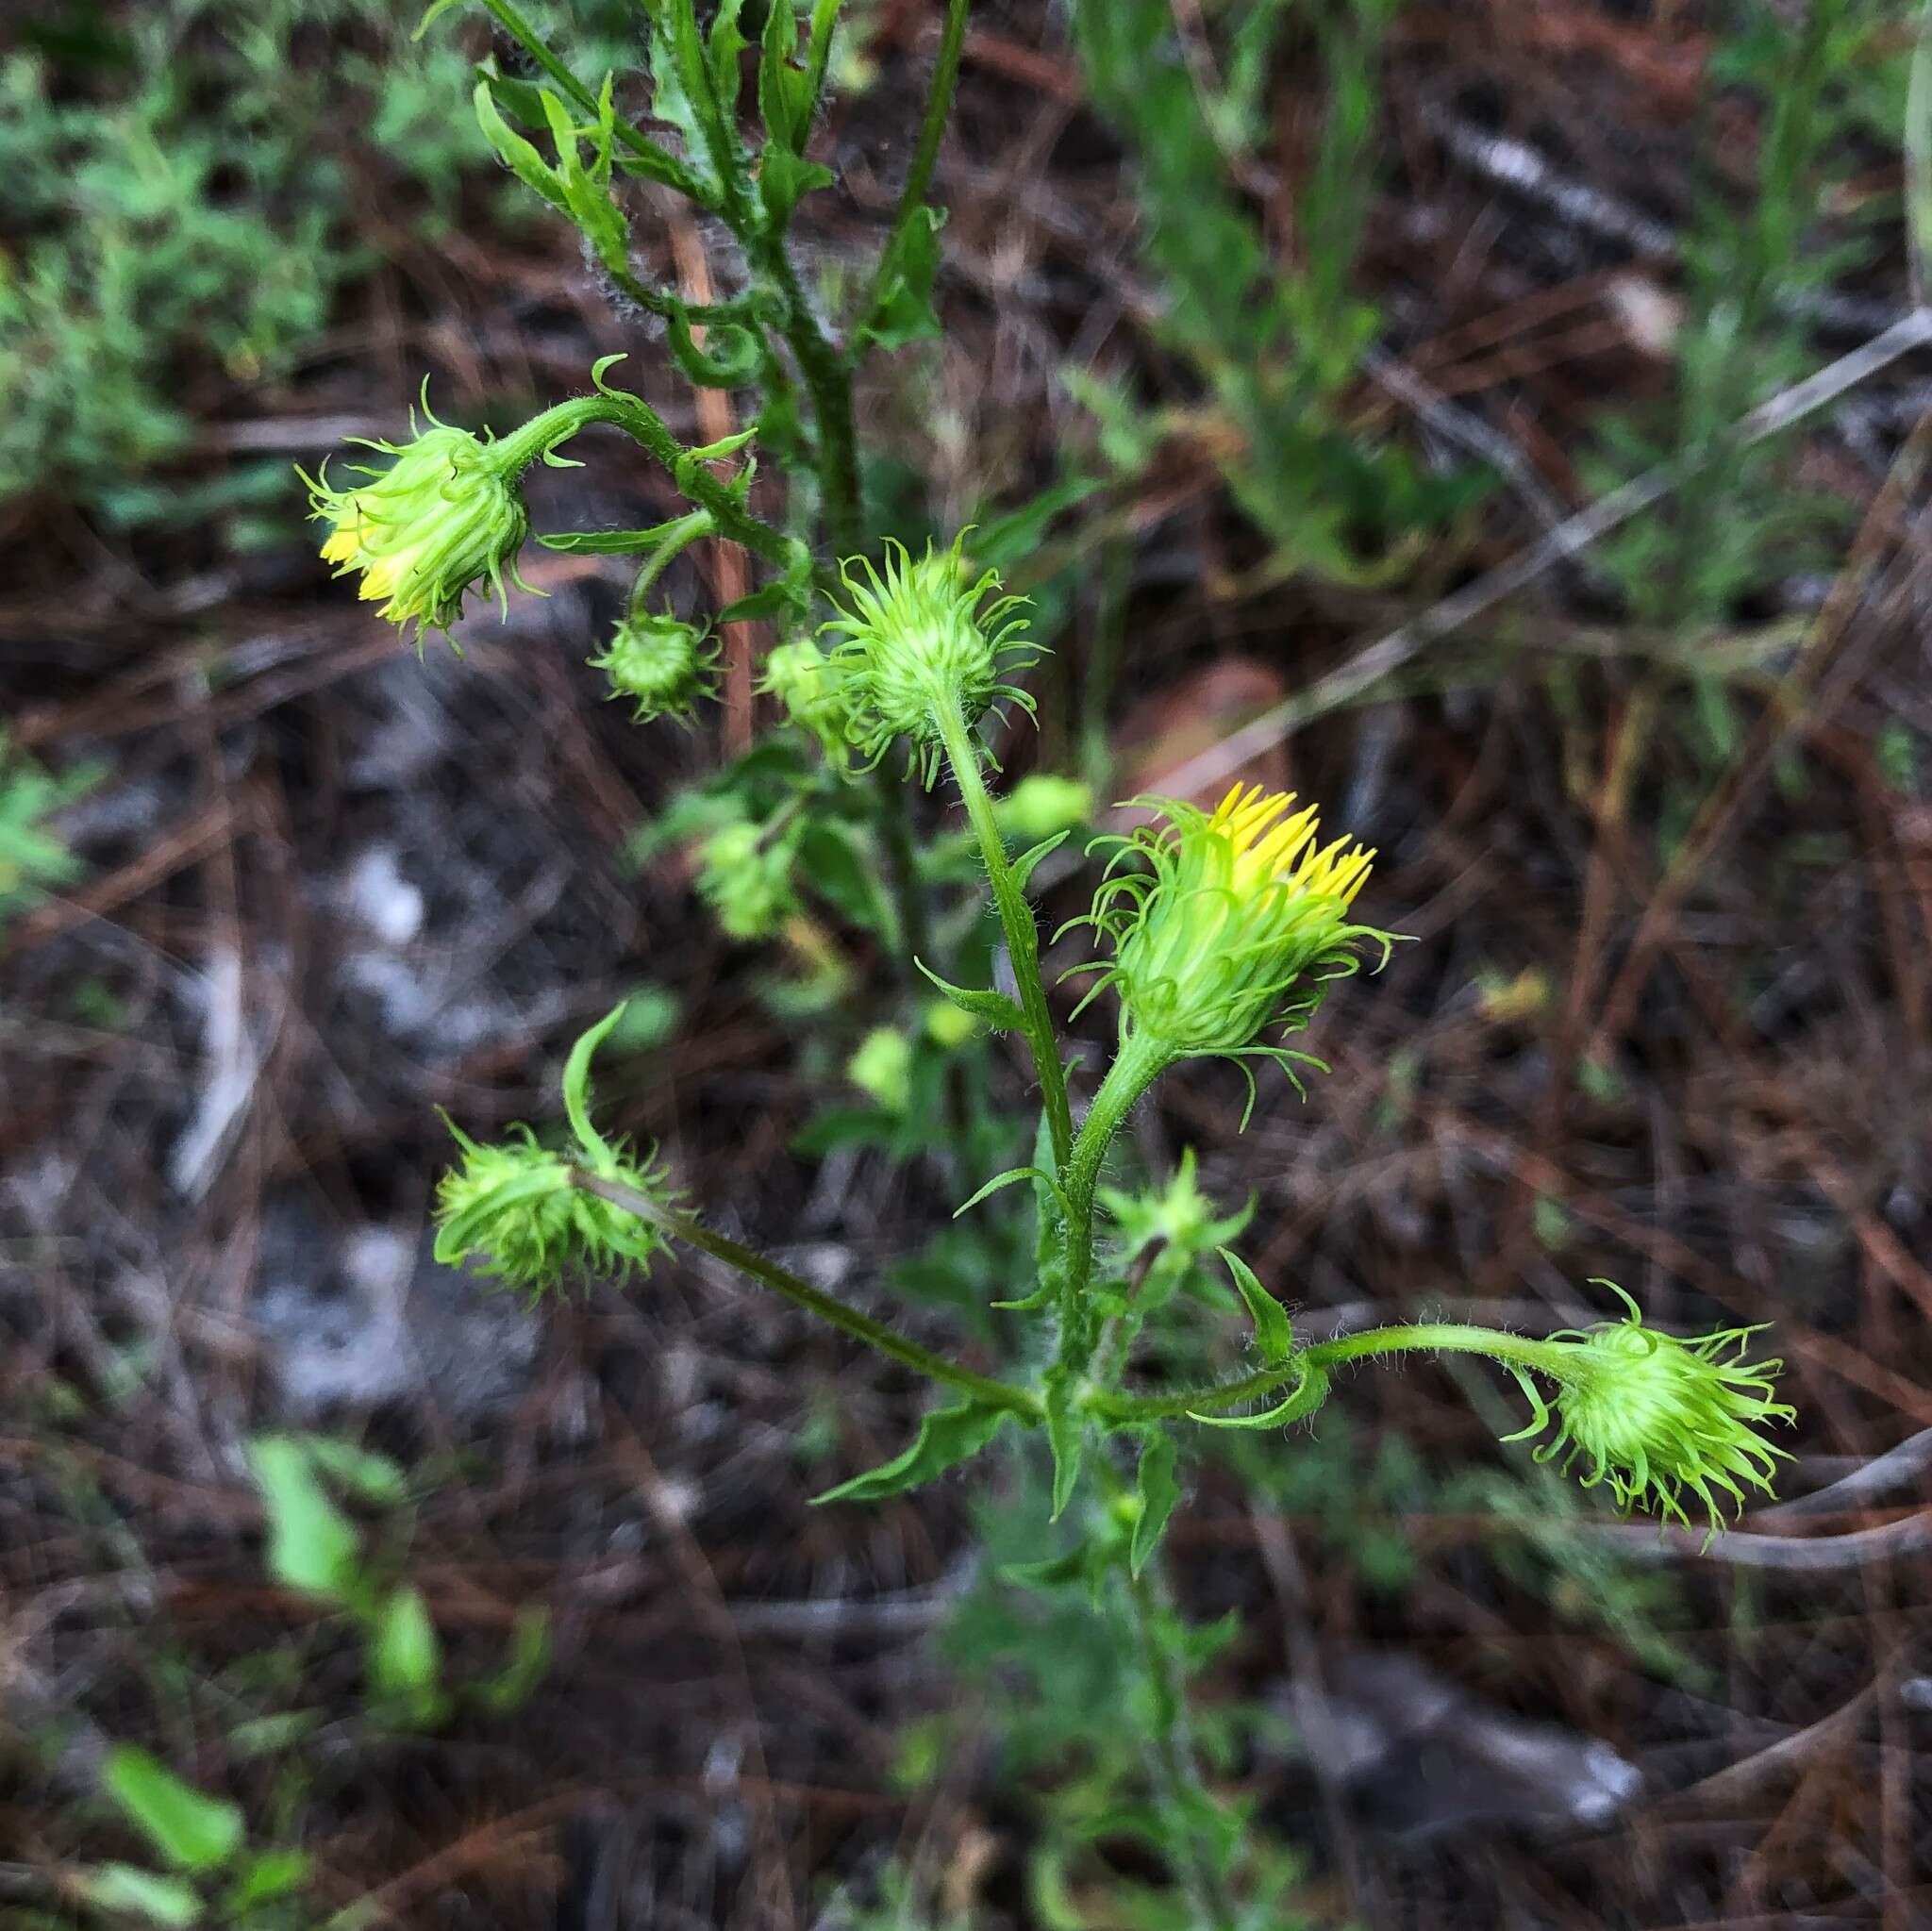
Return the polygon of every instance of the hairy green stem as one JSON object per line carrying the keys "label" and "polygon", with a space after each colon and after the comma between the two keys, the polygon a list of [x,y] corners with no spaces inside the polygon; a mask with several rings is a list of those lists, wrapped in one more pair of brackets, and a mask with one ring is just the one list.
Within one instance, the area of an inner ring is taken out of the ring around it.
{"label": "hairy green stem", "polygon": [[1040,965],[1038,929],[1033,910],[1012,872],[979,765],[979,753],[962,713],[957,706],[937,707],[934,714],[950,766],[981,852],[1006,940],[1042,1100],[1057,1175],[1066,1174],[1073,1149],[1071,1113],[1064,1071]]}
{"label": "hairy green stem", "polygon": [[1173,1057],[1164,1045],[1143,1031],[1126,1036],[1091,1104],[1063,1172],[1063,1189],[1067,1199],[1069,1257],[1068,1291],[1076,1300],[1091,1279],[1093,1256],[1093,1210],[1095,1190],[1108,1150],[1130,1111]]}
{"label": "hairy green stem", "polygon": [[[1225,1410],[1265,1397],[1294,1379],[1314,1397],[1301,1413],[1311,1412],[1324,1393],[1330,1371],[1348,1362],[1409,1352],[1453,1352],[1484,1355],[1506,1365],[1560,1379],[1568,1343],[1535,1339],[1464,1323],[1416,1323],[1367,1330],[1300,1349],[1286,1362],[1257,1370],[1237,1379],[1168,1394],[1136,1395],[1100,1390],[1089,1396],[1086,1405],[1100,1420],[1118,1424],[1139,1423]],[[1282,1426],[1300,1419],[1300,1412],[1283,1414]]]}
{"label": "hairy green stem", "polygon": [[745,509],[736,496],[697,462],[649,406],[628,394],[602,391],[554,406],[500,441],[498,446],[507,463],[522,468],[595,422],[617,425],[648,451],[672,476],[678,489],[709,516],[718,532],[777,565],[789,564],[793,545],[784,534]]}
{"label": "hairy green stem", "polygon": [[1041,1400],[1028,1390],[973,1371],[903,1336],[898,1331],[813,1286],[758,1253],[663,1205],[644,1192],[578,1168],[572,1171],[575,1184],[650,1224],[668,1237],[705,1253],[842,1332],[920,1373],[984,1404],[1011,1412],[1031,1426],[1044,1416]]}
{"label": "hairy green stem", "polygon": [[1158,1804],[1168,1816],[1167,1847],[1176,1865],[1198,1931],[1235,1931],[1239,1918],[1219,1872],[1201,1841],[1200,1821],[1215,1803],[1202,1777],[1186,1717],[1184,1689],[1158,1623],[1162,1610],[1150,1571],[1138,1575],[1123,1574],[1123,1592],[1137,1661],[1149,1689],[1150,1725],[1144,1753]]}

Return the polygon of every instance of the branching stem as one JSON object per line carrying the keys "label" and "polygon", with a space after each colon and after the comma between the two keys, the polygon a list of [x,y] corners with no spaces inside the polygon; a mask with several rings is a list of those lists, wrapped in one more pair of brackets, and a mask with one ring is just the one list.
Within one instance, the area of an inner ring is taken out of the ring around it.
{"label": "branching stem", "polygon": [[885,1323],[808,1283],[760,1254],[669,1207],[648,1194],[579,1168],[574,1171],[575,1184],[652,1224],[668,1237],[705,1253],[842,1332],[932,1380],[987,1405],[1010,1411],[1030,1426],[1043,1419],[1042,1403],[1028,1390],[975,1372],[914,1341]]}

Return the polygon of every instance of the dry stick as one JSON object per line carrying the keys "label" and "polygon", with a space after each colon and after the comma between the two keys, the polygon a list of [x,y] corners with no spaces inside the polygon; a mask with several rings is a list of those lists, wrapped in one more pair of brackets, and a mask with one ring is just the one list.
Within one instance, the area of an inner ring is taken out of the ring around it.
{"label": "dry stick", "polygon": [[[1169,774],[1165,786],[1174,796],[1195,796],[1217,786],[1310,720],[1341,707],[1562,561],[1572,558],[1669,494],[1702,464],[1681,457],[1644,473],[1558,524],[1531,547],[1374,642],[1304,691],[1278,704]],[[1932,342],[1932,308],[1915,309],[1868,342],[1742,417],[1735,436],[1714,446],[1728,451],[1761,443],[1848,392],[1907,353]]]}

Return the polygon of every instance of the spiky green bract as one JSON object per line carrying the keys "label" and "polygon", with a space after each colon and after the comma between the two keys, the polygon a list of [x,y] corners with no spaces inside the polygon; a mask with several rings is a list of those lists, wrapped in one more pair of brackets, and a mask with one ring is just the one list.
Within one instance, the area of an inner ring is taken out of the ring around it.
{"label": "spiky green bract", "polygon": [[604,1177],[663,1198],[664,1170],[626,1159],[617,1147],[603,1160],[579,1163],[539,1144],[532,1130],[519,1122],[501,1143],[478,1143],[449,1123],[463,1157],[439,1184],[435,1215],[439,1225],[434,1257],[446,1265],[465,1264],[535,1298],[573,1273],[619,1277],[648,1271],[651,1259],[668,1244],[649,1224],[575,1185],[575,1166],[585,1164]]}
{"label": "spiky green bract", "polygon": [[777,644],[764,658],[759,689],[778,698],[792,722],[814,735],[831,762],[842,769],[846,761],[849,712],[837,669],[828,655],[811,641],[801,639]]}
{"label": "spiky green bract", "polygon": [[1774,1397],[1781,1359],[1746,1360],[1747,1343],[1762,1328],[1740,1325],[1684,1340],[1645,1325],[1636,1303],[1612,1282],[1602,1281],[1626,1303],[1628,1319],[1550,1336],[1532,1365],[1558,1384],[1554,1409],[1521,1371],[1516,1373],[1534,1407],[1530,1424],[1507,1440],[1528,1440],[1555,1422],[1557,1433],[1536,1452],[1540,1461],[1560,1457],[1564,1471],[1582,1461],[1584,1487],[1606,1484],[1622,1513],[1641,1509],[1688,1526],[1687,1496],[1707,1514],[1712,1536],[1722,1526],[1725,1496],[1734,1513],[1741,1509],[1746,1487],[1769,1493],[1776,1460],[1790,1457],[1758,1432],[1768,1422],[1791,1423],[1795,1410]]}
{"label": "spiky green bract", "polygon": [[1171,1060],[1191,1056],[1274,1057],[1294,1078],[1291,1061],[1317,1062],[1257,1041],[1268,1027],[1297,1031],[1311,1020],[1332,981],[1358,971],[1362,947],[1378,948],[1385,963],[1396,936],[1352,921],[1349,910],[1375,856],[1343,837],[1323,849],[1317,842],[1318,813],[1312,806],[1286,817],[1293,796],[1235,787],[1211,814],[1190,804],[1152,797],[1132,801],[1159,809],[1166,822],[1122,838],[1088,917],[1115,954],[1092,991],[1113,985],[1122,1000],[1124,1034],[1158,1041]]}
{"label": "spiky green bract", "polygon": [[445,1265],[469,1264],[534,1298],[556,1286],[572,1271],[625,1278],[642,1272],[669,1242],[653,1222],[617,1206],[578,1184],[582,1174],[620,1185],[670,1209],[677,1196],[666,1188],[666,1171],[649,1157],[635,1159],[625,1140],[608,1140],[596,1130],[590,1114],[589,1074],[593,1053],[624,1017],[623,1004],[577,1039],[564,1067],[561,1091],[575,1147],[569,1153],[544,1148],[528,1127],[518,1123],[502,1144],[478,1144],[444,1117],[463,1155],[460,1164],[444,1174],[437,1192],[435,1257]]}
{"label": "spiky green bract", "polygon": [[342,574],[360,573],[360,597],[383,603],[379,615],[399,625],[448,632],[471,590],[485,583],[506,608],[505,573],[525,589],[514,574],[514,559],[529,530],[518,477],[536,453],[520,438],[490,440],[431,420],[431,425],[404,444],[370,441],[366,445],[396,458],[387,469],[354,465],[369,481],[341,490],[329,484],[325,464],[318,476],[307,476],[313,516],[330,526],[320,554]]}
{"label": "spiky green bract", "polygon": [[603,653],[587,660],[591,666],[607,674],[611,700],[634,700],[634,722],[644,723],[667,715],[689,724],[698,701],[715,694],[720,647],[698,628],[669,614],[631,611],[619,624]]}
{"label": "spiky green bract", "polygon": [[848,707],[847,736],[869,766],[875,766],[898,738],[909,741],[913,765],[928,789],[938,774],[942,753],[941,720],[958,715],[974,729],[1002,699],[1033,713],[1033,699],[1008,679],[1043,654],[1024,639],[1023,598],[997,595],[1001,579],[993,569],[970,579],[962,550],[963,533],[949,549],[914,558],[902,543],[889,542],[884,573],[866,558],[848,560],[841,572],[851,608],[840,610],[821,632],[840,639],[830,654]]}

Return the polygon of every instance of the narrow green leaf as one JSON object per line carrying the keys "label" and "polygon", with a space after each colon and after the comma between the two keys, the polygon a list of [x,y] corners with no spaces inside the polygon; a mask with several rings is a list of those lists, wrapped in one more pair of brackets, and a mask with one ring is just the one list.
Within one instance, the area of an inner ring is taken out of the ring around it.
{"label": "narrow green leaf", "polygon": [[772,144],[764,149],[759,167],[758,191],[770,226],[781,231],[789,223],[796,206],[806,193],[832,186],[836,178],[832,171],[820,163],[805,159],[786,148]]}
{"label": "narrow green leaf", "polygon": [[1062,1555],[1040,1560],[1002,1565],[997,1572],[1001,1579],[1026,1587],[1043,1590],[1061,1588],[1086,1580],[1091,1556],[1090,1547],[1084,1543]]}
{"label": "narrow green leaf", "polygon": [[1291,1323],[1288,1313],[1260,1282],[1247,1263],[1226,1246],[1217,1250],[1227,1268],[1254,1323],[1256,1346],[1265,1365],[1276,1366],[1290,1358],[1293,1345]]}
{"label": "narrow green leaf", "polygon": [[[556,170],[546,163],[533,143],[511,128],[497,108],[494,87],[488,79],[479,81],[473,96],[480,128],[500,158],[524,182],[559,212],[572,217],[571,200]],[[547,108],[554,97],[539,90],[539,97]]]}
{"label": "narrow green leaf", "polygon": [[1072,1380],[1066,1373],[1050,1374],[1043,1389],[1046,1432],[1054,1464],[1051,1520],[1057,1522],[1063,1514],[1076,1489],[1084,1453],[1086,1428],[1085,1418],[1071,1407]]}
{"label": "narrow green leaf", "polygon": [[681,519],[648,528],[601,531],[577,531],[538,535],[537,541],[545,547],[567,554],[616,555],[645,553],[658,547]]}
{"label": "narrow green leaf", "polygon": [[285,1848],[265,1851],[246,1859],[221,1902],[222,1916],[230,1920],[239,1919],[262,1906],[287,1896],[306,1884],[312,1868],[312,1859],[300,1849]]}
{"label": "narrow green leaf", "polygon": [[1324,1404],[1331,1383],[1325,1370],[1308,1366],[1304,1358],[1303,1377],[1293,1392],[1274,1407],[1259,1413],[1233,1416],[1190,1411],[1189,1419],[1205,1425],[1252,1431],[1289,1425],[1312,1414]]}
{"label": "narrow green leaf", "polygon": [[1040,1169],[1028,1166],[1009,1169],[987,1182],[956,1210],[953,1219],[958,1219],[996,1191],[1024,1179],[1031,1179],[1054,1186],[1052,1177]]}
{"label": "narrow green leaf", "polygon": [[915,1441],[890,1461],[813,1498],[818,1506],[838,1501],[873,1501],[909,1490],[971,1459],[989,1443],[1001,1425],[1010,1418],[1009,1411],[969,1399],[959,1404],[929,1411],[923,1419]]}
{"label": "narrow green leaf", "polygon": [[809,75],[795,64],[799,24],[791,0],[768,0],[758,81],[759,112],[770,141],[796,155],[802,151],[808,129],[812,103]]}
{"label": "narrow green leaf", "polygon": [[360,1578],[359,1540],[355,1526],[324,1491],[304,1446],[291,1437],[265,1436],[250,1443],[247,1452],[252,1473],[262,1496],[270,1532],[266,1559],[270,1574],[282,1586],[341,1603],[356,1593]]}
{"label": "narrow green leaf", "polygon": [[1034,869],[1071,836],[1071,828],[1059,832],[1038,843],[1012,862],[1012,874],[1018,887],[1024,891]]}
{"label": "narrow green leaf", "polygon": [[514,1626],[509,1656],[503,1668],[477,1686],[476,1694],[485,1706],[497,1715],[509,1715],[524,1707],[547,1673],[551,1658],[550,1616],[542,1606],[529,1606],[519,1611]]}
{"label": "narrow green leaf", "polygon": [[1131,1573],[1138,1577],[1158,1544],[1180,1493],[1176,1477],[1177,1447],[1171,1434],[1162,1428],[1150,1433],[1144,1440],[1137,1466],[1137,1492],[1141,1509],[1133,1528],[1129,1558]]}
{"label": "narrow green leaf", "polygon": [[378,1507],[395,1507],[408,1498],[407,1479],[401,1468],[390,1457],[337,1439],[313,1434],[295,1438],[313,1467],[336,1482],[352,1496]]}
{"label": "narrow green leaf", "polygon": [[141,1830],[167,1862],[183,1871],[205,1871],[219,1868],[231,1858],[243,1839],[243,1818],[238,1805],[208,1796],[179,1777],[149,1753],[135,1746],[118,1746],[108,1752],[103,1775],[104,1790],[129,1822]]}
{"label": "narrow green leaf", "polygon": [[1024,1015],[1018,1004],[1007,995],[991,989],[982,990],[958,987],[942,978],[921,961],[917,961],[921,973],[957,1007],[999,1030],[1024,1031],[1026,1024]]}
{"label": "narrow green leaf", "polygon": [[871,313],[861,322],[858,336],[889,350],[940,336],[941,329],[932,303],[940,258],[938,236],[945,219],[941,211],[924,206],[912,211],[905,225],[894,231],[881,258],[876,291]]}
{"label": "narrow green leaf", "polygon": [[108,1863],[83,1873],[78,1883],[86,1901],[100,1910],[142,1917],[160,1926],[191,1927],[202,1921],[203,1903],[191,1883],[122,1863]]}
{"label": "narrow green leaf", "polygon": [[368,1636],[366,1661],[371,1690],[377,1701],[406,1715],[412,1722],[431,1722],[441,1701],[441,1644],[422,1590],[407,1583],[392,1590],[380,1605]]}

